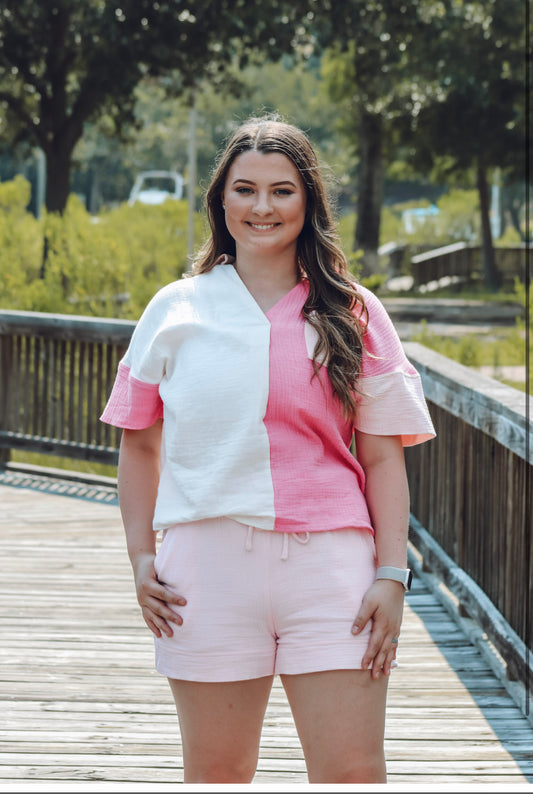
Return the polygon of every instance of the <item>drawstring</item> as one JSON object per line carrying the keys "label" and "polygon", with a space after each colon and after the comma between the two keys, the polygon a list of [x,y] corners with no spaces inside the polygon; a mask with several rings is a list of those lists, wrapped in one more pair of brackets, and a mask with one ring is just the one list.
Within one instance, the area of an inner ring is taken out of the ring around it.
{"label": "drawstring", "polygon": [[246,551],[251,551],[252,549],[252,542],[254,526],[248,526],[248,530],[246,540],[245,547]]}
{"label": "drawstring", "polygon": [[288,559],[288,533],[283,533],[283,537],[282,550],[280,560],[284,560]]}
{"label": "drawstring", "polygon": [[284,560],[288,559],[289,535],[296,541],[302,545],[304,545],[308,543],[310,539],[310,533],[308,531],[301,533],[283,533],[283,538],[282,551],[280,559]]}
{"label": "drawstring", "polygon": [[[282,532],[282,549],[280,559],[283,560],[288,560],[289,540],[289,535],[296,541],[302,545],[304,545],[308,543],[310,539],[310,533],[307,531],[299,533],[292,533]],[[247,534],[245,544],[245,551],[252,551],[252,546],[254,527],[250,525],[247,529]]]}

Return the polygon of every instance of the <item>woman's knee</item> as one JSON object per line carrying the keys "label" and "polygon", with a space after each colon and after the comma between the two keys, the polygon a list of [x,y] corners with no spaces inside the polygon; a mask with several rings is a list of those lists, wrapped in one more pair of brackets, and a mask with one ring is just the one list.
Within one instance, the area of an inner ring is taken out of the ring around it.
{"label": "woman's knee", "polygon": [[257,766],[257,756],[253,758],[227,758],[212,758],[206,757],[195,762],[185,760],[184,767],[184,783],[225,784],[248,784],[252,782]]}
{"label": "woman's knee", "polygon": [[309,770],[309,783],[322,784],[344,784],[348,783],[371,784],[379,784],[387,782],[386,766],[384,754],[378,753],[374,756],[362,758],[355,757],[343,763],[337,761],[329,762],[320,767]]}

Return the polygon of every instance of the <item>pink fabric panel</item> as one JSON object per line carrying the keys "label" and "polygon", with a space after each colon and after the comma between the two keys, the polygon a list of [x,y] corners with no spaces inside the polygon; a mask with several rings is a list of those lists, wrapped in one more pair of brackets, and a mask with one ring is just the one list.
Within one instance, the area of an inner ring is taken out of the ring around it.
{"label": "pink fabric panel", "polygon": [[266,314],[271,322],[270,343],[269,398],[264,421],[268,432],[276,518],[275,530],[292,532],[330,530],[348,527],[359,527],[373,531],[364,496],[364,472],[348,449],[352,433],[352,425],[344,420],[339,404],[334,398],[329,378],[316,377],[311,381],[313,370],[305,342],[304,320],[300,313],[307,291],[306,285],[301,282]]}
{"label": "pink fabric panel", "polygon": [[159,385],[146,383],[137,379],[131,375],[130,368],[123,363],[119,363],[117,374],[111,395],[100,420],[109,424],[128,429],[142,429],[147,428],[154,424],[156,420],[163,417],[163,404],[159,394]]}
{"label": "pink fabric panel", "polygon": [[398,369],[409,375],[416,375],[417,371],[406,357],[403,348],[400,344],[396,330],[381,302],[369,291],[359,286],[358,288],[365,300],[369,314],[369,324],[364,336],[364,342],[366,353],[363,358],[361,374],[362,378],[391,373]]}

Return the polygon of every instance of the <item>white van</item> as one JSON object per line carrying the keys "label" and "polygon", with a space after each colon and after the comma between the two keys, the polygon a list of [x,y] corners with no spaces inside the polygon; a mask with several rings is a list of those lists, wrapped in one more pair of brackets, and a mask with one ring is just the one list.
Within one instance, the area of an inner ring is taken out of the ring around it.
{"label": "white van", "polygon": [[171,171],[150,170],[141,172],[137,177],[129,196],[128,203],[130,206],[138,202],[148,205],[157,205],[161,204],[168,199],[177,200],[183,198],[183,189],[184,183],[183,176],[177,172]]}

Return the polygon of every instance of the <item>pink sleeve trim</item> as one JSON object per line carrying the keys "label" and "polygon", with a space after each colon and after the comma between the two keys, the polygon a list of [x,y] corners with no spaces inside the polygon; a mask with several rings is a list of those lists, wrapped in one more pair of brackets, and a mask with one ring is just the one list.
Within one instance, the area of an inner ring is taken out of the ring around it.
{"label": "pink sleeve trim", "polygon": [[144,429],[154,424],[156,420],[163,417],[163,405],[159,392],[159,385],[146,383],[135,378],[125,364],[119,363],[117,374],[112,392],[100,420],[108,424],[127,429]]}
{"label": "pink sleeve trim", "polygon": [[362,393],[360,399],[355,424],[356,428],[366,433],[378,435],[396,435],[401,437],[403,446],[413,446],[434,438],[436,434],[423,393],[420,377],[416,371],[414,375],[399,370],[390,374],[371,377],[362,379],[361,384]]}

